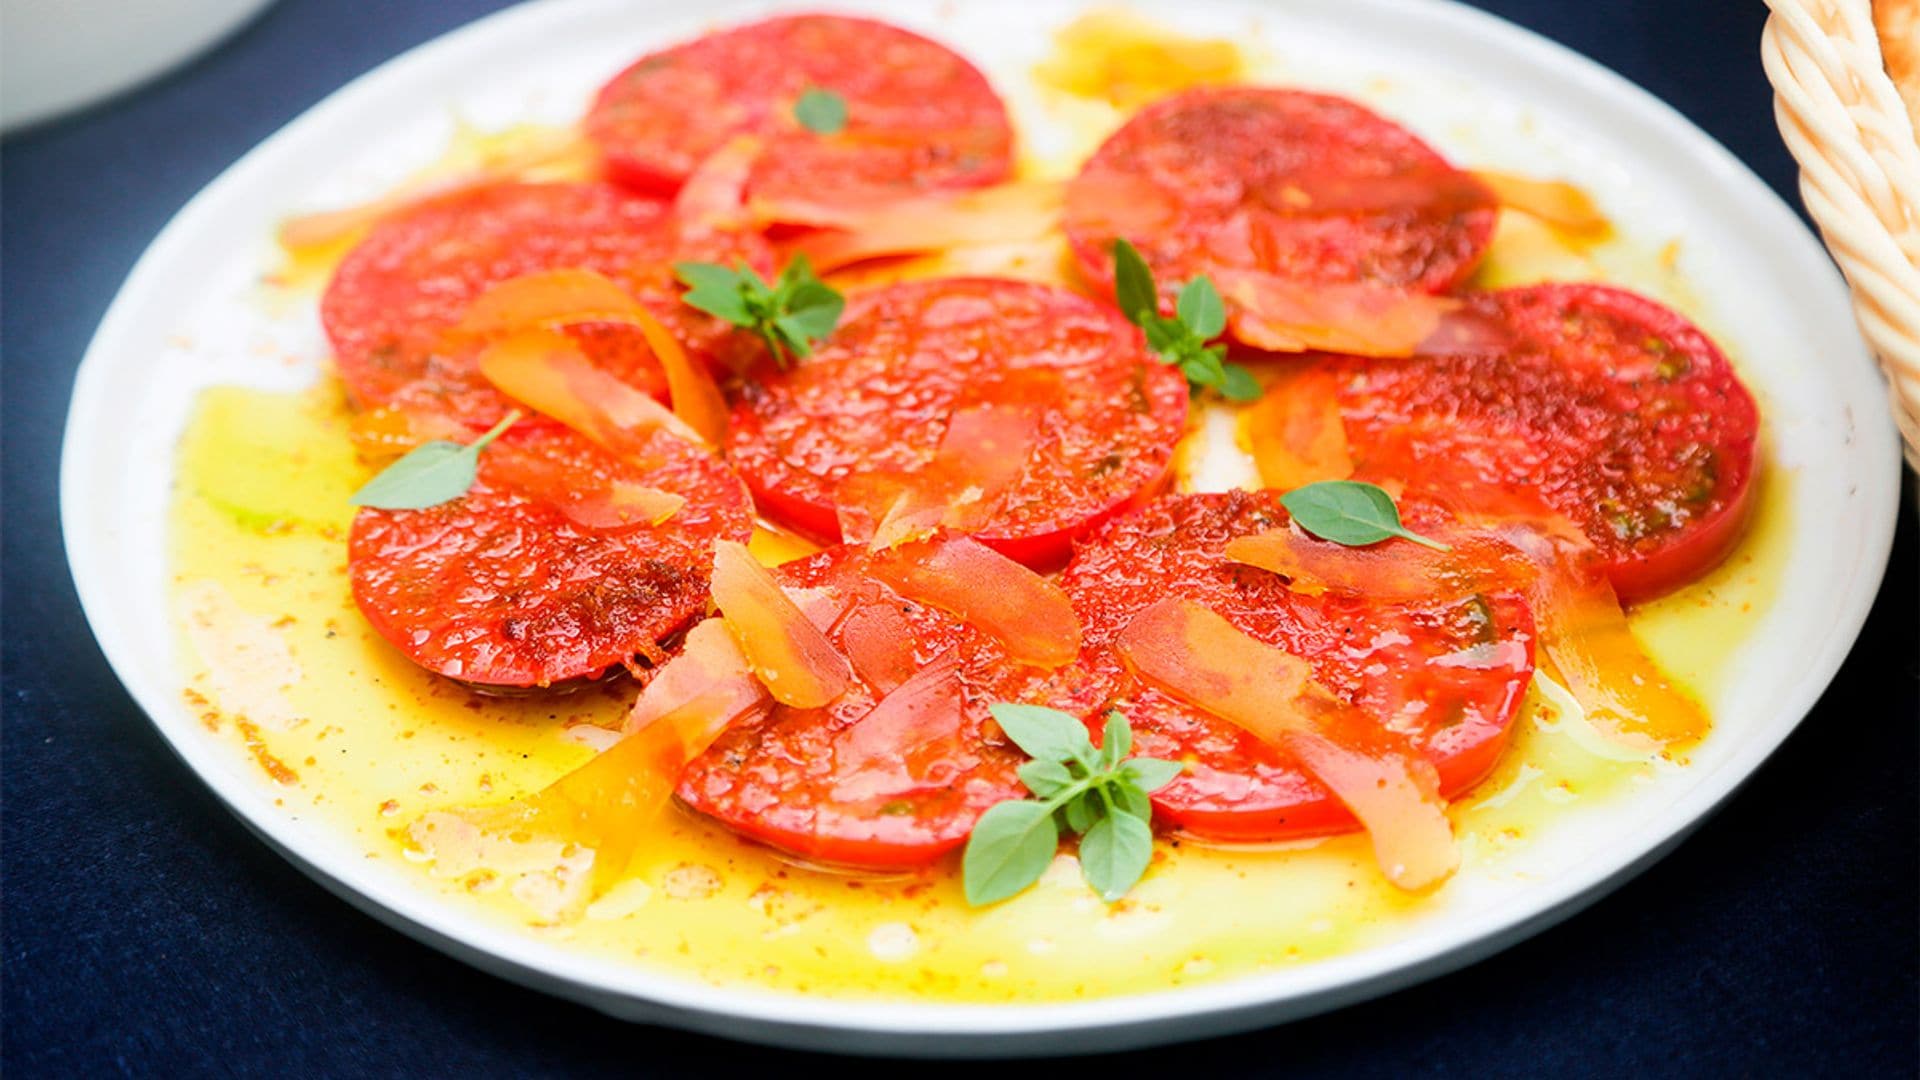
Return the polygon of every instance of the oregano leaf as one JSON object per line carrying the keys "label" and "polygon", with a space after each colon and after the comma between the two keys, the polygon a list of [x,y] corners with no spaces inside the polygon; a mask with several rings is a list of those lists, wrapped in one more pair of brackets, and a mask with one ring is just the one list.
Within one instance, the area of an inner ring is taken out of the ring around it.
{"label": "oregano leaf", "polygon": [[1315,537],[1348,546],[1363,546],[1398,537],[1438,550],[1450,550],[1449,546],[1410,531],[1402,525],[1398,509],[1389,493],[1376,485],[1362,481],[1332,480],[1313,483],[1294,489],[1281,497],[1281,504],[1304,530]]}
{"label": "oregano leaf", "polygon": [[1079,844],[1079,858],[1085,881],[1103,901],[1111,903],[1125,895],[1144,874],[1152,859],[1153,837],[1149,822],[1129,813],[1103,815],[1087,829]]}
{"label": "oregano leaf", "polygon": [[848,117],[848,108],[844,97],[836,92],[815,87],[804,91],[796,101],[793,112],[796,121],[809,131],[823,135],[836,135],[846,128]]}
{"label": "oregano leaf", "polygon": [[419,445],[381,471],[353,494],[349,500],[352,505],[391,510],[421,510],[447,503],[466,494],[476,479],[480,452],[525,415],[514,409],[495,426],[470,444],[464,445],[444,440],[434,440]]}
{"label": "oregano leaf", "polygon": [[1015,800],[1002,802],[990,807],[975,824],[963,856],[963,885],[968,903],[978,906],[997,902],[1019,893],[1037,881],[1051,863],[1058,845],[1058,833],[1049,803]]}

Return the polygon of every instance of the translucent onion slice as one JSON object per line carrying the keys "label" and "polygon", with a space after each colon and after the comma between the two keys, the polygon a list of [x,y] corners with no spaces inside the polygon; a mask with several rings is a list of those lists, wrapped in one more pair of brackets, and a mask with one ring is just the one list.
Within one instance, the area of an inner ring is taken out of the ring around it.
{"label": "translucent onion slice", "polygon": [[1310,538],[1290,527],[1229,541],[1227,558],[1288,577],[1293,589],[1311,593],[1332,590],[1401,603],[1509,589],[1526,595],[1535,616],[1543,650],[1596,729],[1619,745],[1641,752],[1703,738],[1710,724],[1700,705],[1674,687],[1638,644],[1610,582],[1593,565],[1590,549],[1569,524],[1505,522],[1487,526],[1427,530],[1453,547],[1449,554],[1410,544],[1390,543],[1352,548]]}
{"label": "translucent onion slice", "polygon": [[595,367],[574,340],[556,331],[545,329],[518,330],[486,346],[478,360],[479,371],[496,387],[519,402],[570,427],[617,454],[631,455],[652,432],[663,427],[691,440],[702,441],[700,434],[648,395]]}
{"label": "translucent onion slice", "polygon": [[1412,891],[1434,886],[1450,877],[1460,862],[1435,768],[1398,735],[1336,699],[1313,679],[1307,662],[1246,635],[1211,610],[1187,600],[1169,598],[1139,612],[1115,641],[1116,650],[1141,678],[1160,689],[1240,727],[1295,759],[1343,802],[1367,830],[1386,878],[1398,887]]}
{"label": "translucent onion slice", "polygon": [[1230,302],[1229,321],[1235,337],[1252,346],[1274,352],[1327,351],[1374,357],[1409,357],[1433,350],[1429,342],[1446,341],[1450,352],[1461,348],[1454,340],[1470,329],[1479,330],[1477,321],[1442,331],[1447,317],[1462,307],[1458,299],[1367,285],[1303,282],[1259,271],[1233,270],[1218,272],[1215,283]]}
{"label": "translucent onion slice", "polygon": [[1444,219],[1480,209],[1492,209],[1496,203],[1496,194],[1473,173],[1445,167],[1390,174],[1372,175],[1344,175],[1328,171],[1294,178],[1268,199],[1291,216],[1315,216],[1409,215],[1429,220]]}
{"label": "translucent onion slice", "polygon": [[1293,214],[1409,214],[1428,219],[1452,216],[1495,205],[1523,213],[1569,233],[1597,237],[1610,232],[1611,225],[1584,190],[1564,181],[1549,181],[1493,170],[1462,172],[1450,169],[1377,176],[1346,176],[1323,174],[1298,180],[1280,192],[1281,204]]}
{"label": "translucent onion slice", "polygon": [[966,533],[986,526],[1007,492],[1020,479],[1040,440],[1040,409],[1032,404],[986,404],[959,408],[952,415],[931,463],[910,476],[858,473],[838,491],[843,539],[853,542],[867,542],[874,551],[925,537],[943,526]]}
{"label": "translucent onion slice", "polygon": [[1636,640],[1612,586],[1602,574],[1576,575],[1562,572],[1543,576],[1532,597],[1541,626],[1542,648],[1574,698],[1582,705],[1587,719],[1603,736],[1629,749],[1644,751],[1691,743],[1705,736],[1711,724],[1705,711],[1690,697],[1676,689]]}
{"label": "translucent onion slice", "polygon": [[746,192],[753,170],[764,148],[762,140],[754,135],[735,135],[704,159],[681,187],[674,200],[673,214],[684,230],[739,231],[753,228],[756,224],[749,209]]}
{"label": "translucent onion slice", "polygon": [[793,240],[792,249],[807,256],[818,271],[824,272],[871,259],[935,252],[954,248],[1029,241],[1048,236],[1061,222],[1064,186],[1056,182],[1026,182],[953,193],[934,194],[862,204],[831,205],[796,199],[754,200],[753,214],[764,223],[799,224],[819,227]]}
{"label": "translucent onion slice", "polygon": [[1088,235],[1103,237],[1143,237],[1163,233],[1173,226],[1179,209],[1164,188],[1144,178],[1128,174],[1098,172],[1081,174],[1070,183],[1070,206],[1073,228]]}
{"label": "translucent onion slice", "polygon": [[964,697],[956,655],[949,651],[886,694],[865,716],[843,732],[833,743],[833,799],[846,803],[895,796],[940,782],[928,767],[952,755],[935,751],[956,741],[963,716]]}
{"label": "translucent onion slice", "polygon": [[913,676],[917,666],[912,644],[912,630],[904,615],[893,604],[884,602],[866,602],[855,605],[840,624],[840,641],[855,671],[861,679],[881,693],[890,692]]}
{"label": "translucent onion slice", "polygon": [[871,573],[907,597],[947,611],[995,638],[1016,662],[1047,669],[1062,667],[1079,656],[1082,631],[1065,592],[1057,585],[1019,563],[965,536],[947,536],[905,545],[874,556]]}
{"label": "translucent onion slice", "polygon": [[1295,367],[1280,373],[1267,387],[1262,398],[1244,417],[1249,447],[1264,486],[1284,491],[1318,481],[1344,479],[1353,475],[1354,467],[1338,399],[1338,378],[1333,373],[1309,367]]}
{"label": "translucent onion slice", "polygon": [[592,530],[623,529],[642,525],[657,526],[672,518],[686,503],[685,496],[622,480],[597,484],[545,457],[518,452],[510,447],[500,447],[488,455],[491,473],[509,483],[537,493],[558,507],[571,523]]}
{"label": "translucent onion slice", "polygon": [[829,704],[845,692],[852,679],[851,665],[743,544],[722,539],[716,543],[712,587],[713,599],[757,676],[777,702],[799,708],[816,708]]}
{"label": "translucent onion slice", "polygon": [[1602,238],[1611,232],[1611,224],[1586,192],[1573,184],[1561,181],[1548,181],[1497,171],[1477,170],[1473,176],[1491,191],[1502,206],[1528,215],[1556,228],[1581,237]]}
{"label": "translucent onion slice", "polygon": [[673,412],[709,446],[718,446],[725,438],[728,412],[723,396],[705,367],[692,361],[674,335],[652,313],[612,279],[589,269],[563,268],[520,276],[497,284],[479,296],[468,309],[455,333],[494,339],[533,329],[558,330],[571,325],[610,324],[630,326],[640,333],[666,376]]}
{"label": "translucent onion slice", "polygon": [[623,728],[629,735],[657,722],[680,725],[682,718],[697,717],[701,725],[717,724],[721,727],[754,708],[768,703],[771,699],[753,672],[735,637],[721,620],[710,619],[700,622],[687,632],[680,652],[667,661],[646,685],[626,717]]}

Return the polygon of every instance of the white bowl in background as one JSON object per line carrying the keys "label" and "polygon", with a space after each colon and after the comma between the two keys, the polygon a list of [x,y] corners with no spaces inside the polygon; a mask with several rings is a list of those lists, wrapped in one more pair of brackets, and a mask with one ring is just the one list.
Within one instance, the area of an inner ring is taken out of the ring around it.
{"label": "white bowl in background", "polygon": [[11,131],[89,105],[169,71],[217,43],[272,0],[0,0],[0,131]]}

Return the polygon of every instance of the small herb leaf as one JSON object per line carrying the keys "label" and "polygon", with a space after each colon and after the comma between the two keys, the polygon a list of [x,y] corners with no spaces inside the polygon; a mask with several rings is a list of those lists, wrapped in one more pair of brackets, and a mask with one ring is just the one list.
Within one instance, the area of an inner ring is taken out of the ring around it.
{"label": "small herb leaf", "polygon": [[1079,858],[1085,880],[1102,899],[1110,903],[1123,897],[1143,875],[1152,859],[1153,837],[1148,821],[1129,813],[1104,815],[1086,830],[1079,847]]}
{"label": "small herb leaf", "polygon": [[380,472],[352,495],[350,501],[353,505],[392,510],[418,510],[437,506],[461,497],[471,488],[476,478],[480,451],[524,416],[519,410],[514,410],[494,427],[470,444],[464,445],[444,440],[434,440],[418,446]]}
{"label": "small herb leaf", "polygon": [[1177,308],[1179,319],[1200,339],[1209,340],[1219,335],[1225,328],[1226,319],[1223,301],[1210,279],[1203,275],[1190,280],[1178,295]]}
{"label": "small herb leaf", "polygon": [[1064,805],[1064,814],[1068,828],[1075,833],[1084,833],[1091,825],[1096,818],[1096,805],[1091,795],[1084,792]]}
{"label": "small herb leaf", "polygon": [[1091,760],[1094,753],[1085,726],[1070,714],[1042,706],[1002,703],[990,705],[990,713],[1006,735],[1025,753],[1038,760],[1059,762]]}
{"label": "small herb leaf", "polygon": [[1056,761],[1035,759],[1023,764],[1018,770],[1018,776],[1033,795],[1041,799],[1047,799],[1072,785],[1074,779],[1067,766]]}
{"label": "small herb leaf", "polygon": [[1229,363],[1224,365],[1225,378],[1220,388],[1222,395],[1230,400],[1238,402],[1249,402],[1259,400],[1263,395],[1263,387],[1250,371],[1241,365]]}
{"label": "small herb leaf", "polygon": [[1121,780],[1110,784],[1107,789],[1109,796],[1117,809],[1126,814],[1150,821],[1151,817],[1151,802],[1147,793],[1131,783]]}
{"label": "small herb leaf", "polygon": [[1102,767],[1107,770],[1112,770],[1132,752],[1132,738],[1130,728],[1124,716],[1117,710],[1112,710],[1107,715],[1101,750]]}
{"label": "small herb leaf", "polygon": [[1004,801],[992,807],[977,821],[963,857],[964,886],[971,904],[991,903],[1025,889],[1046,869],[1061,827],[1082,837],[1080,855],[1087,882],[1105,901],[1114,902],[1140,878],[1152,856],[1151,801],[1147,792],[1170,781],[1183,768],[1178,762],[1128,757],[1134,742],[1129,724],[1118,710],[1108,712],[1099,751],[1093,749],[1082,722],[1069,714],[1042,706],[996,703],[989,709],[1009,738],[1032,757],[1017,772],[1035,799]]}
{"label": "small herb leaf", "polygon": [[1150,347],[1162,362],[1179,369],[1193,388],[1215,390],[1232,401],[1252,401],[1262,395],[1260,385],[1245,368],[1225,362],[1225,346],[1208,344],[1226,329],[1226,313],[1223,299],[1211,280],[1203,275],[1188,281],[1178,294],[1173,318],[1158,314],[1158,292],[1150,269],[1135,247],[1123,239],[1117,239],[1113,247],[1116,302],[1124,315],[1142,330]]}
{"label": "small herb leaf", "polygon": [[1141,757],[1135,757],[1126,761],[1122,767],[1122,776],[1132,785],[1147,793],[1155,791],[1169,783],[1184,771],[1183,763],[1164,759]]}
{"label": "small herb leaf", "polygon": [[1036,882],[1052,861],[1059,839],[1050,803],[1014,800],[998,803],[987,810],[975,824],[963,857],[963,880],[968,903],[978,906],[997,902],[1017,894]]}
{"label": "small herb leaf", "polygon": [[760,336],[765,341],[779,365],[785,368],[789,355],[808,356],[817,342],[831,334],[844,311],[843,295],[818,279],[803,255],[788,263],[772,286],[749,266],[730,268],[712,263],[676,262],[675,275],[690,288],[681,297],[686,304]]}
{"label": "small herb leaf", "polygon": [[1402,525],[1397,506],[1385,490],[1371,483],[1347,480],[1331,480],[1308,484],[1288,492],[1280,501],[1301,527],[1313,536],[1347,546],[1365,546],[1398,536],[1437,550],[1451,550],[1448,546],[1410,531]]}
{"label": "small herb leaf", "polygon": [[847,104],[843,96],[836,92],[819,88],[809,88],[797,99],[793,112],[796,120],[809,131],[823,135],[834,135],[842,131],[847,124],[848,114]]}
{"label": "small herb leaf", "polygon": [[1157,316],[1158,300],[1152,273],[1137,249],[1125,239],[1117,239],[1114,244],[1115,282],[1116,300],[1123,315],[1129,320],[1145,329]]}

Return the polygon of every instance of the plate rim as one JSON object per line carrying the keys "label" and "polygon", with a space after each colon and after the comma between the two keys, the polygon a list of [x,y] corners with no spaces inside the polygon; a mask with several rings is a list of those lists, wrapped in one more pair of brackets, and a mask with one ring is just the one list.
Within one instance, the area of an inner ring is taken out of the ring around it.
{"label": "plate rim", "polygon": [[[670,0],[535,0],[484,16],[398,54],[333,91],[256,145],[193,196],[155,236],[114,296],[79,365],[62,441],[59,486],[63,545],[88,627],[116,675],[170,748],[238,819],[283,857],[354,907],[463,962],[628,1019],[665,1023],[713,1034],[816,1049],[946,1056],[1076,1051],[1079,1039],[1099,1033],[1097,1049],[1110,1050],[1242,1030],[1349,1004],[1464,966],[1545,929],[1604,896],[1674,848],[1741,787],[1806,718],[1856,642],[1885,575],[1899,510],[1899,452],[1890,411],[1854,419],[1854,437],[1869,443],[1864,460],[1884,463],[1862,508],[1870,558],[1863,584],[1832,611],[1834,624],[1780,713],[1794,718],[1756,736],[1680,794],[1666,812],[1617,837],[1599,858],[1456,922],[1444,934],[1389,943],[1286,969],[1192,986],[1069,1002],[986,1004],[810,996],[739,986],[721,988],[683,975],[585,957],[453,910],[435,896],[340,858],[313,858],[303,849],[294,823],[252,787],[216,766],[210,741],[176,737],[173,695],[129,676],[137,667],[104,626],[115,599],[103,593],[101,562],[111,551],[85,537],[83,465],[92,433],[117,338],[128,334],[134,300],[230,189],[240,187],[310,126],[320,126],[467,42],[597,8],[619,7],[640,19],[671,11]],[[1517,55],[1558,65],[1557,77],[1686,145],[1690,164],[1712,171],[1712,180],[1775,219],[1798,260],[1828,261],[1825,250],[1783,200],[1718,141],[1649,92],[1588,57],[1489,12],[1449,0],[1363,0],[1377,9],[1499,42]],[[1881,378],[1863,344],[1850,360],[1856,377]],[[1844,308],[1844,286],[1829,263],[1823,288]]]}

